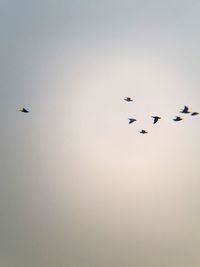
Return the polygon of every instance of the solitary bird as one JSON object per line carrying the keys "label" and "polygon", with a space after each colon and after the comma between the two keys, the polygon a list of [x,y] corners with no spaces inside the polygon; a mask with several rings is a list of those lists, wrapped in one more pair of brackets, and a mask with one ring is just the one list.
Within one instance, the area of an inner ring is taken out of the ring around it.
{"label": "solitary bird", "polygon": [[160,119],[162,118],[158,116],[152,116],[153,120],[154,119],[153,123],[154,125],[157,121],[158,123],[159,118]]}
{"label": "solitary bird", "polygon": [[22,109],[18,110],[24,113],[29,113],[29,111],[27,109],[23,108]]}
{"label": "solitary bird", "polygon": [[143,134],[147,134],[148,132],[144,130],[141,130],[140,133]]}
{"label": "solitary bird", "polygon": [[129,97],[126,97],[124,100],[128,102],[134,101]]}
{"label": "solitary bird", "polygon": [[183,106],[185,107],[179,112],[182,113],[186,114],[190,113],[189,108],[187,106]]}
{"label": "solitary bird", "polygon": [[198,115],[200,113],[196,112],[192,112],[191,115],[192,116]]}
{"label": "solitary bird", "polygon": [[183,120],[181,117],[177,116],[175,116],[177,117],[172,120],[176,121],[180,121]]}
{"label": "solitary bird", "polygon": [[136,119],[132,118],[128,118],[129,120],[129,124],[130,124],[136,121]]}

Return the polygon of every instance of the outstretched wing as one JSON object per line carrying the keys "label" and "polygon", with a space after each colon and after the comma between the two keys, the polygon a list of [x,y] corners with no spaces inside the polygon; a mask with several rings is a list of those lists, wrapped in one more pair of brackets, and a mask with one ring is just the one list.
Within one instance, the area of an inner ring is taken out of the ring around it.
{"label": "outstretched wing", "polygon": [[153,117],[154,119],[154,123],[153,121],[154,125],[159,119],[158,117]]}
{"label": "outstretched wing", "polygon": [[182,109],[182,113],[189,113],[189,107],[188,106],[184,106],[183,111]]}

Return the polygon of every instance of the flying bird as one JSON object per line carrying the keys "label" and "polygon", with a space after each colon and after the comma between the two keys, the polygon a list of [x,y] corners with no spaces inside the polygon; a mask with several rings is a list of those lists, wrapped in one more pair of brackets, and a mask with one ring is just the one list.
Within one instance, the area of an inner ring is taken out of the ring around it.
{"label": "flying bird", "polygon": [[192,116],[198,115],[200,113],[196,112],[192,112],[191,115]]}
{"label": "flying bird", "polygon": [[126,97],[124,100],[128,102],[134,101],[129,97]]}
{"label": "flying bird", "polygon": [[179,112],[182,113],[186,114],[190,113],[189,108],[187,106],[183,106],[185,107]]}
{"label": "flying bird", "polygon": [[158,123],[159,118],[160,119],[162,118],[158,116],[152,116],[153,120],[154,119],[153,123],[154,125],[157,121]]}
{"label": "flying bird", "polygon": [[129,124],[130,124],[136,121],[136,119],[132,118],[128,118],[129,120]]}
{"label": "flying bird", "polygon": [[140,133],[143,134],[147,134],[148,132],[144,130],[141,130]]}
{"label": "flying bird", "polygon": [[176,121],[180,121],[183,120],[181,117],[177,116],[175,116],[177,117],[172,120]]}
{"label": "flying bird", "polygon": [[23,113],[29,113],[29,111],[27,109],[23,108],[18,111],[21,111]]}

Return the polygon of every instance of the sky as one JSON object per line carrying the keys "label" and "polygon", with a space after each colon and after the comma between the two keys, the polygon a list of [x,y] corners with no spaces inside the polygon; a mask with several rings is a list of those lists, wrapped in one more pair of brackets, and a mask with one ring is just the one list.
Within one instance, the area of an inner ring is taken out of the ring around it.
{"label": "sky", "polygon": [[[1,0],[0,5],[0,118],[1,122],[0,157],[0,265],[6,267],[123,267],[166,267],[199,267],[200,263],[199,249],[200,243],[200,196],[199,144],[200,118],[182,114],[183,121],[176,123],[173,119],[184,105],[188,105],[191,111],[200,111],[199,69],[200,25],[200,4],[198,0],[185,1],[109,0],[96,1],[65,0],[27,1]],[[163,117],[155,126],[152,122],[152,114]],[[128,125],[128,117],[136,118],[138,122]],[[18,111],[23,107],[30,109],[29,115]],[[123,100],[129,95],[134,101],[129,103]],[[148,134],[143,135],[138,132],[142,129],[148,130]]]}

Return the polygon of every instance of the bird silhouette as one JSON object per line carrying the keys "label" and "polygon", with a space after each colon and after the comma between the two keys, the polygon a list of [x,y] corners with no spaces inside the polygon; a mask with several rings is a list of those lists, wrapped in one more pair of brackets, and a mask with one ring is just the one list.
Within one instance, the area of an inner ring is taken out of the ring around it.
{"label": "bird silhouette", "polygon": [[132,118],[128,118],[129,120],[129,124],[130,124],[136,121],[136,119]]}
{"label": "bird silhouette", "polygon": [[189,108],[187,106],[183,106],[185,107],[179,112],[182,113],[186,114],[190,113]]}
{"label": "bird silhouette", "polygon": [[162,118],[158,116],[152,116],[153,120],[154,119],[153,123],[154,125],[157,121],[158,123],[159,118],[160,119]]}
{"label": "bird silhouette", "polygon": [[18,111],[21,111],[23,113],[29,113],[29,111],[27,109],[23,108]]}
{"label": "bird silhouette", "polygon": [[200,113],[196,112],[192,112],[191,115],[192,116],[198,115]]}
{"label": "bird silhouette", "polygon": [[140,133],[143,134],[147,134],[148,132],[144,130],[141,130]]}
{"label": "bird silhouette", "polygon": [[124,100],[128,102],[134,101],[129,97],[126,97]]}
{"label": "bird silhouette", "polygon": [[177,117],[172,120],[176,121],[180,121],[183,120],[181,117],[177,116],[175,116]]}

